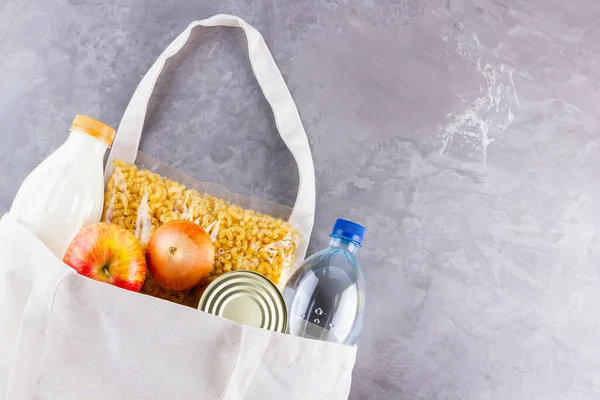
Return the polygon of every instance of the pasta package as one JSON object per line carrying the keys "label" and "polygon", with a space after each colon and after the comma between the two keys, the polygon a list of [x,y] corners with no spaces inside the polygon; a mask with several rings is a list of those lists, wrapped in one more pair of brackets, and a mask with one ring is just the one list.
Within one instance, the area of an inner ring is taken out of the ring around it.
{"label": "pasta package", "polygon": [[[209,277],[197,286],[202,287],[219,275],[229,271],[246,270],[257,272],[278,285],[283,271],[291,267],[301,235],[286,222],[292,210],[282,205],[230,193],[220,185],[199,182],[177,170],[139,152],[136,164],[127,164],[120,160],[115,160],[106,187],[102,220],[122,226],[135,235],[144,248],[154,230],[161,225],[174,220],[187,220],[196,223],[210,235],[215,249],[215,257],[213,269]],[[184,292],[171,290],[161,286],[148,274],[141,292],[146,294],[195,307],[197,302],[197,287]]]}

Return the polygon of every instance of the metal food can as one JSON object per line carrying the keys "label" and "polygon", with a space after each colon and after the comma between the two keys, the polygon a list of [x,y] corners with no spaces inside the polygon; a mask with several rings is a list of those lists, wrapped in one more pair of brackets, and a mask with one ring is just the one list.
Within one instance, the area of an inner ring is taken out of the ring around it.
{"label": "metal food can", "polygon": [[287,326],[287,312],[284,300],[278,288],[268,279],[257,273],[249,271],[234,271],[223,274],[213,281],[205,290],[200,299],[198,310],[231,320],[237,323],[283,333]]}

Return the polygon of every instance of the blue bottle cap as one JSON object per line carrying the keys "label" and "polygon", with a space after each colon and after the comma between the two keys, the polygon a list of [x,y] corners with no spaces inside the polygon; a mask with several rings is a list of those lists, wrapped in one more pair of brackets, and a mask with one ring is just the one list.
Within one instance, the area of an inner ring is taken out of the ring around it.
{"label": "blue bottle cap", "polygon": [[350,240],[356,243],[360,246],[363,240],[365,232],[365,228],[362,226],[351,221],[346,220],[342,219],[337,219],[331,234],[332,237],[341,238],[345,239]]}

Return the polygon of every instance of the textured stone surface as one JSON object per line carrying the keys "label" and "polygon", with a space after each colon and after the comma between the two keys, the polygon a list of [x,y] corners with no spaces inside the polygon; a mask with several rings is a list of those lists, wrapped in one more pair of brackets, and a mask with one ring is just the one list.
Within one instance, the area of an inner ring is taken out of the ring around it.
{"label": "textured stone surface", "polygon": [[[316,165],[318,202],[311,252],[323,246],[335,217],[346,217],[363,223],[369,231],[359,256],[369,284],[368,314],[355,371],[351,399],[600,399],[600,294],[599,175],[600,5],[599,1],[497,0],[328,0],[120,1],[118,5],[95,0],[47,1],[0,1],[0,211],[7,210],[21,180],[44,157],[65,140],[67,129],[76,112],[94,116],[115,126],[140,78],[160,52],[190,22],[222,11],[239,15],[261,30],[292,91],[309,136]],[[233,191],[293,204],[298,177],[293,159],[277,135],[269,109],[251,73],[242,34],[234,29],[196,30],[192,44],[167,67],[151,105],[141,150],[175,165],[199,179],[220,182]]]}

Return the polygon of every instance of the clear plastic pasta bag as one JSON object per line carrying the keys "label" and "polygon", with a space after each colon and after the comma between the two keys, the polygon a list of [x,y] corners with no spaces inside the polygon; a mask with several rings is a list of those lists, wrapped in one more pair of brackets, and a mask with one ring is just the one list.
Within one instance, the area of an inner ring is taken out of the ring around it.
{"label": "clear plastic pasta bag", "polygon": [[217,184],[199,182],[184,173],[142,153],[138,153],[135,164],[128,164],[119,159],[113,161],[112,171],[106,186],[102,221],[120,225],[135,235],[144,248],[154,230],[163,224],[175,220],[186,220],[196,223],[210,235],[215,249],[215,260],[213,270],[207,279],[190,291],[176,291],[161,286],[148,274],[142,293],[195,307],[204,286],[222,273],[238,270],[250,270],[259,273],[279,285],[282,273],[291,267],[301,235],[287,222],[292,210],[288,207],[267,201],[234,194]]}

